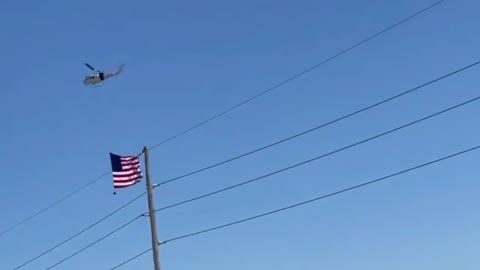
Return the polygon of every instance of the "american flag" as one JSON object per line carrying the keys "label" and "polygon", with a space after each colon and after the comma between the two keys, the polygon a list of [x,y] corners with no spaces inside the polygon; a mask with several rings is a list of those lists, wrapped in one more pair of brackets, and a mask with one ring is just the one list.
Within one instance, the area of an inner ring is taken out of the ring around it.
{"label": "american flag", "polygon": [[110,156],[112,169],[114,188],[125,188],[136,184],[140,182],[143,176],[140,167],[140,160],[138,156],[121,156],[111,153],[110,152]]}

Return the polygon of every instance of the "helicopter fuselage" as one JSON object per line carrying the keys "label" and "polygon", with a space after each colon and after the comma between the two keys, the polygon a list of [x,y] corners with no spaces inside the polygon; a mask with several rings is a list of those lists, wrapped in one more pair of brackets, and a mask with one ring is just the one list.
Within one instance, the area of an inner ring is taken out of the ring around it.
{"label": "helicopter fuselage", "polygon": [[104,74],[95,74],[97,75],[92,75],[86,76],[83,82],[86,85],[95,85],[101,83],[104,79],[102,75]]}
{"label": "helicopter fuselage", "polygon": [[83,81],[84,85],[87,86],[99,85],[103,83],[104,80],[117,76],[123,71],[123,66],[125,65],[121,65],[117,71],[112,73],[105,73],[101,71],[99,71],[95,69],[91,66],[89,64],[85,63],[85,65],[93,71],[94,71],[94,74],[86,76]]}

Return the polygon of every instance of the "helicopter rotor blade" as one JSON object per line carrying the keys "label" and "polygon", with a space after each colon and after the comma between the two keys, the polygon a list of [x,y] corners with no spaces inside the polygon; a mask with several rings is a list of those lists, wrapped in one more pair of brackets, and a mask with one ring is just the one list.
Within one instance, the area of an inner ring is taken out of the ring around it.
{"label": "helicopter rotor blade", "polygon": [[96,71],[94,68],[87,63],[84,64],[93,71]]}

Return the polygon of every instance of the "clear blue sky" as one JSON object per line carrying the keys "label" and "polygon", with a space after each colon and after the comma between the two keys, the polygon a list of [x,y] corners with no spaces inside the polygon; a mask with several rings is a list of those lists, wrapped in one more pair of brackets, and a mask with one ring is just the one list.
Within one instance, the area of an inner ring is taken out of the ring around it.
{"label": "clear blue sky", "polygon": [[[0,103],[2,184],[0,230],[8,227],[111,169],[108,153],[137,154],[145,144],[152,145],[235,104],[332,55],[434,2],[430,0],[374,1],[341,0],[337,1],[139,1],[21,1],[5,0],[0,5],[2,97]],[[243,269],[314,270],[318,269],[421,270],[478,269],[480,236],[478,164],[479,153],[474,152],[394,179],[266,218],[161,246],[162,269]],[[184,136],[151,151],[152,175],[156,182],[211,164],[317,125],[479,60],[479,2],[474,0],[448,1],[419,17],[259,99]],[[163,240],[253,215],[366,181],[476,145],[480,139],[478,102],[432,120],[269,179],[187,205],[158,213],[159,238]],[[237,162],[159,188],[155,194],[157,208],[279,169],[390,129],[478,95],[479,71],[477,67],[369,112]],[[112,181],[109,175],[80,194],[0,238],[0,269],[11,269],[89,225],[144,190],[144,183],[112,195]],[[150,247],[149,219],[143,219],[54,269],[108,269]],[[87,233],[22,269],[42,270],[147,209],[146,199],[139,201]],[[108,72],[124,62],[126,73],[98,88],[84,88],[81,80],[90,72],[82,63],[86,62]],[[150,253],[119,269],[151,269],[152,261]]]}

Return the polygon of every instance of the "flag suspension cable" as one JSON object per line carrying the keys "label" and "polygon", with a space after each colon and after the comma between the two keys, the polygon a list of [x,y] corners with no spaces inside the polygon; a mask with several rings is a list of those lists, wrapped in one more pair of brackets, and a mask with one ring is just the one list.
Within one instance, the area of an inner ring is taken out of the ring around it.
{"label": "flag suspension cable", "polygon": [[[391,178],[435,164],[479,149],[480,145],[478,145],[458,152],[412,167],[396,172],[392,174],[353,186],[324,195],[304,201],[281,208],[250,217],[207,229],[183,235],[166,240],[159,244],[162,245],[183,239],[207,233],[229,227],[250,221],[258,219],[278,213],[283,212],[305,205],[350,191],[376,183],[387,180]],[[116,269],[136,259],[152,250],[151,248],[142,252],[114,267],[109,269],[110,270]]]}
{"label": "flag suspension cable", "polygon": [[[422,14],[446,1],[447,0],[442,0],[437,2],[436,2],[429,6],[384,29],[351,46],[344,50],[303,71],[272,87],[238,104],[233,107],[199,123],[161,142],[154,145],[149,149],[152,149],[164,144],[193,130],[208,123],[209,122],[236,109],[249,102],[279,87],[304,75],[311,71],[352,50],[359,46],[368,42],[381,35]],[[107,172],[98,178],[75,191],[67,195],[45,208],[39,211],[1,232],[0,233],[0,237],[8,233],[57,205],[76,194],[82,191],[87,187],[99,181],[100,179],[109,174],[109,172]]]}
{"label": "flag suspension cable", "polygon": [[[333,151],[312,158],[264,175],[234,185],[212,192],[163,207],[155,210],[155,212],[161,211],[176,207],[202,199],[248,184],[264,179],[307,164],[340,152],[380,138],[387,135],[417,124],[453,110],[457,109],[473,102],[480,100],[480,96],[478,96],[445,109],[408,123],[389,130],[351,144]],[[112,232],[117,232],[139,218],[135,217],[135,218],[122,225]],[[102,241],[108,236],[112,235],[114,233],[110,233],[102,237]],[[101,241],[96,241],[86,247],[90,247]],[[149,216],[149,213],[145,213],[140,216]],[[81,251],[87,250],[84,247]],[[76,252],[75,255],[77,255],[81,252]],[[73,256],[69,256],[70,260]],[[49,268],[45,270],[51,269]]]}

